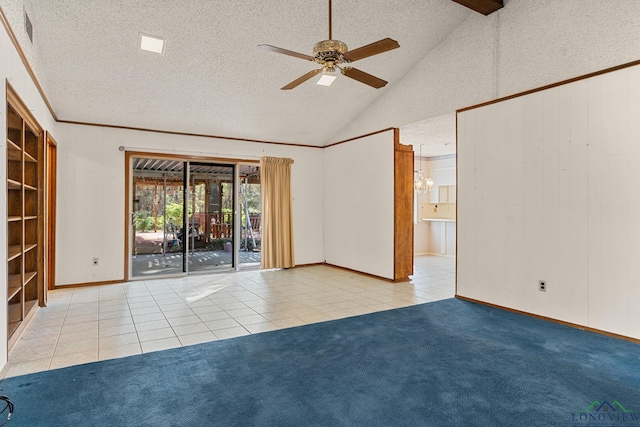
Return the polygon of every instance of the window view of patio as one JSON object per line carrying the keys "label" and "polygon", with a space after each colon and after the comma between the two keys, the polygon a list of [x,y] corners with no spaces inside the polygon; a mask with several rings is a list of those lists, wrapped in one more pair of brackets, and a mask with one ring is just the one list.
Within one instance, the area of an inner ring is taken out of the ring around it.
{"label": "window view of patio", "polygon": [[[132,222],[133,236],[131,260],[133,278],[173,275],[231,269],[237,264],[242,268],[260,267],[261,222],[259,166],[239,165],[239,181],[234,183],[234,165],[228,165],[160,159],[134,158],[133,163],[133,209]],[[238,244],[239,252],[235,254],[234,221],[240,221]],[[238,196],[237,205],[240,214],[235,219],[233,213],[236,202],[234,195]]]}

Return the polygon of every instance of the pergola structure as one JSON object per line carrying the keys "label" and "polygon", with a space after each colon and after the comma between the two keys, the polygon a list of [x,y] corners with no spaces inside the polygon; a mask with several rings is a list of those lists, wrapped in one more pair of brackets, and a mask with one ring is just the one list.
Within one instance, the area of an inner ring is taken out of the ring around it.
{"label": "pergola structure", "polygon": [[[198,237],[196,246],[206,247],[212,240],[231,238],[233,232],[232,219],[233,213],[224,209],[223,199],[226,191],[230,191],[229,186],[233,181],[233,168],[228,165],[206,164],[189,164],[190,180],[189,185],[195,190],[203,187],[202,199],[197,203],[201,206],[196,206],[196,199],[194,196],[184,204],[189,207],[191,213],[188,226],[193,228]],[[153,187],[153,202],[152,213],[154,224],[154,232],[158,231],[160,208],[161,200],[166,201],[167,192],[184,191],[184,162],[179,160],[146,158],[133,159],[134,206],[136,201],[140,202],[138,196],[140,187],[144,186]],[[260,182],[259,169],[256,165],[240,165],[239,176],[241,184],[254,184]],[[259,229],[259,217],[253,219],[248,215],[248,211],[244,205],[245,217],[250,219],[250,223],[244,224],[249,229]]]}

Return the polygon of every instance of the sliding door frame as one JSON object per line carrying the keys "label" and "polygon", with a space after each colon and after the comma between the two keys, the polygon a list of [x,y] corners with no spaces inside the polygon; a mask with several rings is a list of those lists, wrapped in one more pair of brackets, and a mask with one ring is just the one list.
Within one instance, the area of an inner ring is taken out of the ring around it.
{"label": "sliding door frame", "polygon": [[[124,281],[142,279],[132,277],[131,253],[133,240],[132,229],[132,221],[133,203],[132,199],[133,185],[133,158],[142,158],[172,160],[186,162],[221,164],[233,166],[234,170],[234,182],[233,199],[234,221],[233,230],[235,237],[240,235],[240,225],[238,201],[239,164],[246,164],[259,165],[261,161],[252,159],[230,158],[184,155],[177,153],[172,154],[159,152],[129,151],[125,149],[124,154],[125,187],[124,198]],[[235,270],[239,269],[238,255],[240,238],[234,238],[233,258]],[[178,275],[154,276],[154,278],[169,277],[179,277],[188,275],[188,265],[185,273]],[[188,181],[184,187],[186,195],[188,199]],[[183,260],[186,260],[186,256],[183,252]],[[186,214],[189,209],[185,209]]]}

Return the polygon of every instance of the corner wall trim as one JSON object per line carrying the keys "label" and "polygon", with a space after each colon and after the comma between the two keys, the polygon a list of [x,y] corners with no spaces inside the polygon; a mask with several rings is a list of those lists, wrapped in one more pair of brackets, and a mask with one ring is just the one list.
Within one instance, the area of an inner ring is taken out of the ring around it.
{"label": "corner wall trim", "polygon": [[363,272],[345,267],[340,266],[324,262],[322,264],[330,267],[347,271],[365,276],[381,280],[388,282],[394,283],[395,281],[392,279]]}
{"label": "corner wall trim", "polygon": [[397,128],[391,127],[387,128],[373,132],[366,134],[354,137],[344,140],[336,142],[324,146],[321,148],[328,148],[351,141],[363,138],[377,134],[385,132],[396,129]]}
{"label": "corner wall trim", "polygon": [[103,285],[118,284],[126,282],[124,279],[117,279],[115,280],[102,281],[92,282],[88,282],[71,284],[59,285],[55,285],[55,289],[75,288],[80,287],[87,287]]}
{"label": "corner wall trim", "polygon": [[320,149],[324,147],[311,145],[273,141],[250,139],[235,137],[196,133],[173,131],[127,126],[94,123],[66,120],[57,120],[57,122],[67,124],[90,126],[97,127],[148,132],[173,135],[195,137],[218,139],[247,142],[260,143],[308,148],[315,148]]}
{"label": "corner wall trim", "polygon": [[456,293],[455,298],[469,302],[483,305],[502,310],[539,319],[566,326],[590,332],[595,333],[630,342],[640,345],[640,339],[635,338],[609,332],[602,330],[581,325],[556,319],[506,307],[483,301],[470,298],[459,295]]}
{"label": "corner wall trim", "polygon": [[640,60],[635,61],[612,67],[602,70],[583,75],[529,90],[506,96],[482,103],[466,107],[456,110],[456,113],[459,113],[497,103],[516,98],[549,89],[597,76],[613,72],[638,65],[640,65]]}

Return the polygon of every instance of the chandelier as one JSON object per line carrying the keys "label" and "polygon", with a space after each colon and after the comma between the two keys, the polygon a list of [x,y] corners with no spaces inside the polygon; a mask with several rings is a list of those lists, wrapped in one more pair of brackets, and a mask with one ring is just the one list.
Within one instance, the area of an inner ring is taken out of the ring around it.
{"label": "chandelier", "polygon": [[422,149],[422,145],[420,145],[420,168],[418,171],[414,171],[414,189],[417,193],[421,194],[426,192],[430,192],[435,182],[430,177],[426,177],[422,169],[422,155],[421,151]]}

